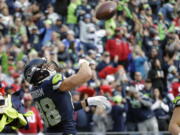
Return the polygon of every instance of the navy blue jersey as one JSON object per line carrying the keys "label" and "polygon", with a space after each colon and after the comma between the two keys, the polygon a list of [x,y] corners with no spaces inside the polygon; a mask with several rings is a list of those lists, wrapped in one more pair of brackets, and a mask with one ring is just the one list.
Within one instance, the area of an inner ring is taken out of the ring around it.
{"label": "navy blue jersey", "polygon": [[63,80],[63,76],[61,74],[57,73],[57,74],[53,76],[48,80],[45,81],[40,85],[32,88],[31,93],[33,98],[35,102],[35,106],[37,107],[41,114],[42,119],[43,118],[45,126],[48,129],[47,132],[59,132],[67,134],[75,134],[76,132],[74,119],[73,121],[73,113],[74,109],[70,92],[67,91],[63,92],[59,91],[58,89],[61,84]]}

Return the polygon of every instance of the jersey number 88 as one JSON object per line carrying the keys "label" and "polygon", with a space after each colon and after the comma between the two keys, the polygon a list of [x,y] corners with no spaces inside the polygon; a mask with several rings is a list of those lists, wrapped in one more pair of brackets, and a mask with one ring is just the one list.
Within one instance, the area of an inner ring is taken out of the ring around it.
{"label": "jersey number 88", "polygon": [[61,117],[55,106],[54,102],[49,98],[47,97],[42,99],[41,98],[40,102],[35,102],[36,107],[37,107],[41,114],[42,118],[44,121],[45,127],[54,126],[60,122],[61,121]]}

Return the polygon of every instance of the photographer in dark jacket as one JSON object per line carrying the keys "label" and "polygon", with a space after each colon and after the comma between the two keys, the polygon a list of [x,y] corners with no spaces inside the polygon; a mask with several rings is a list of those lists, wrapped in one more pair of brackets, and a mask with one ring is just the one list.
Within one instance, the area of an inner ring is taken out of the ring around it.
{"label": "photographer in dark jacket", "polygon": [[158,124],[154,114],[152,110],[151,111],[152,100],[135,89],[135,87],[131,86],[128,91],[129,93],[129,95],[127,99],[128,107],[128,112],[127,117],[128,115],[128,121],[133,121],[131,122],[137,123],[138,132],[139,131],[141,131],[145,135],[144,132],[148,132],[149,131],[153,132],[153,135],[159,134],[158,133]]}

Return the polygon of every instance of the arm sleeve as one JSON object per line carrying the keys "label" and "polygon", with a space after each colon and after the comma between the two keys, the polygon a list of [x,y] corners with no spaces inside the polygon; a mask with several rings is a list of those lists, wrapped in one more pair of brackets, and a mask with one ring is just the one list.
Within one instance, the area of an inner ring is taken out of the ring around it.
{"label": "arm sleeve", "polygon": [[169,106],[163,102],[161,103],[161,107],[165,112],[169,112]]}
{"label": "arm sleeve", "polygon": [[152,102],[150,100],[143,98],[140,99],[141,104],[145,106],[146,107],[151,107],[152,106]]}
{"label": "arm sleeve", "polygon": [[77,102],[73,103],[74,105],[74,111],[78,111],[78,110],[82,109],[82,107],[81,102]]}

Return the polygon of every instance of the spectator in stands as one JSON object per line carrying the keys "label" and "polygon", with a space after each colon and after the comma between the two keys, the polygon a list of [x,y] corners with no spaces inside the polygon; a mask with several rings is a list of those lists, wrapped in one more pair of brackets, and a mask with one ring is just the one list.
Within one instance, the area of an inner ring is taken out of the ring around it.
{"label": "spectator in stands", "polygon": [[180,76],[178,79],[174,79],[170,85],[169,88],[168,95],[172,102],[175,98],[175,97],[179,95],[180,93],[179,88],[180,90]]}
{"label": "spectator in stands", "polygon": [[123,84],[119,83],[118,82],[115,86],[115,88],[113,92],[113,96],[117,96],[118,95],[123,97],[124,99],[126,95],[125,88],[124,89]]}
{"label": "spectator in stands", "polygon": [[44,130],[42,121],[41,116],[38,110],[33,106],[32,105],[32,100],[33,100],[31,95],[29,93],[25,93],[24,96],[24,105],[26,109],[26,111],[32,111],[33,113],[33,115],[29,117],[27,117],[27,119],[29,124],[29,128],[27,130],[25,129],[20,129],[19,132],[24,134],[29,133],[33,134],[42,133],[43,131]]}
{"label": "spectator in stands", "polygon": [[8,30],[6,26],[5,26],[3,22],[3,17],[1,13],[0,16],[0,34],[1,36],[5,36],[7,34]]}
{"label": "spectator in stands", "polygon": [[49,44],[52,46],[56,46],[60,41],[60,37],[59,33],[58,33],[54,31],[53,31],[51,35],[51,39]]}
{"label": "spectator in stands", "polygon": [[117,65],[117,59],[114,60],[114,62],[110,60],[110,56],[109,52],[104,52],[100,61],[99,62],[99,63],[96,68],[96,71],[98,71],[98,74],[100,78],[107,78],[105,77],[109,74],[113,74],[116,73],[118,69],[117,68],[118,63]]}
{"label": "spectator in stands", "polygon": [[25,25],[24,25],[22,20],[21,17],[17,17],[15,20],[15,26],[18,28],[17,31],[20,35],[26,35],[27,33]]}
{"label": "spectator in stands", "polygon": [[91,14],[85,14],[83,17],[83,21],[82,19],[79,23],[80,27],[80,34],[79,32],[80,36],[80,40],[84,48],[84,50],[87,54],[88,50],[93,49],[91,50],[96,50],[96,45],[95,47],[93,43],[92,45],[92,43],[94,39],[93,40],[92,35],[94,35],[95,30],[95,26],[92,22],[92,18]]}
{"label": "spectator in stands", "polygon": [[2,17],[3,20],[3,24],[8,27],[13,25],[13,19],[11,15],[10,16],[8,8],[6,5],[5,7],[1,9]]}
{"label": "spectator in stands", "polygon": [[179,72],[178,74],[177,68],[173,65],[172,65],[168,68],[167,79],[167,85],[168,89],[173,82],[177,82],[178,80]]}
{"label": "spectator in stands", "polygon": [[144,89],[144,81],[140,72],[135,72],[134,79],[135,80],[130,83],[135,86],[136,90],[140,91]]}
{"label": "spectator in stands", "polygon": [[47,14],[47,19],[51,20],[54,25],[59,18],[59,15],[55,12],[54,11],[54,7],[52,5],[48,5],[46,12]]}
{"label": "spectator in stands", "polygon": [[127,103],[126,103],[125,99],[122,98],[121,95],[117,95],[113,97],[113,99],[114,105],[112,107],[111,114],[113,121],[113,131],[117,132],[119,131],[124,132],[122,131],[126,131],[126,113],[128,109]]}
{"label": "spectator in stands", "polygon": [[109,65],[111,65],[110,59],[110,55],[109,52],[104,52],[102,56],[101,60],[97,66],[96,69],[98,72],[102,70],[104,68]]}
{"label": "spectator in stands", "polygon": [[[82,132],[83,131],[87,131],[88,129],[87,125],[88,127],[88,122],[87,111],[86,113],[84,109],[80,109],[82,110],[79,110],[75,112],[74,113],[74,120],[75,120],[77,124],[76,125],[78,131]],[[76,91],[72,92],[72,94],[73,102],[76,103],[80,101],[80,93]]]}
{"label": "spectator in stands", "polygon": [[95,110],[94,114],[93,115],[93,119],[92,117],[93,121],[93,125],[92,129],[95,135],[104,135],[106,131],[107,127],[105,126],[108,125],[107,113],[106,112],[103,107],[97,107]]}
{"label": "spectator in stands", "polygon": [[65,47],[65,45],[61,42],[59,42],[57,46],[58,46],[58,61],[62,61],[67,62],[69,59],[69,55],[68,51]]}
{"label": "spectator in stands", "polygon": [[153,47],[150,49],[150,53],[149,60],[151,67],[152,65],[151,66],[152,62],[156,59],[157,59],[161,60],[159,61],[162,62],[162,58],[160,57],[160,53],[159,53],[157,48]]}
{"label": "spectator in stands", "polygon": [[108,51],[110,53],[111,59],[112,61],[116,59],[118,59],[118,63],[124,66],[125,68],[126,69],[128,65],[128,56],[129,56],[131,52],[129,43],[123,40],[125,32],[123,28],[117,28],[115,32],[115,34],[114,38],[107,40],[105,47],[106,51]]}
{"label": "spectator in stands", "polygon": [[40,35],[38,28],[35,26],[33,27],[29,30],[29,42],[33,48],[37,49],[35,50],[41,49],[39,48],[40,46],[40,39],[41,41],[40,37],[39,33]]}
{"label": "spectator in stands", "polygon": [[23,79],[21,82],[21,87],[20,91],[22,91],[26,93],[30,92],[29,91],[30,85],[27,83],[29,82],[27,82]]}
{"label": "spectator in stands", "polygon": [[72,0],[68,6],[67,11],[67,18],[66,22],[71,30],[75,31],[75,30],[77,26],[76,27],[77,23],[77,20],[76,11],[78,4],[79,4],[77,0]]}
{"label": "spectator in stands", "polygon": [[41,29],[40,28],[40,32],[43,36],[41,44],[41,47],[46,46],[50,46],[50,43],[49,45],[51,38],[52,40],[52,36],[51,36],[53,31],[52,26],[52,21],[47,19],[47,20],[44,21],[44,25],[45,27]]}
{"label": "spectator in stands", "polygon": [[14,4],[14,6],[22,9],[22,11],[26,11],[27,9],[30,5],[30,4],[29,0],[18,0],[20,1],[16,1]]}
{"label": "spectator in stands", "polygon": [[91,7],[88,3],[88,0],[82,0],[82,2],[80,6],[79,4],[76,10],[76,14],[78,18],[78,21],[83,20],[83,18],[85,14],[90,14],[91,12]]}
{"label": "spectator in stands", "polygon": [[166,3],[160,8],[159,13],[160,11],[163,15],[166,21],[170,22],[171,20],[172,22],[174,9],[175,1],[174,0],[170,0],[170,1]]}
{"label": "spectator in stands", "polygon": [[69,30],[67,33],[66,37],[67,38],[63,39],[62,43],[63,42],[67,49],[71,49],[74,48],[74,51],[77,53],[83,49],[83,48],[78,38],[77,40],[75,37],[75,33],[73,31]]}
{"label": "spectator in stands", "polygon": [[164,76],[164,71],[162,69],[161,64],[159,59],[155,59],[152,63],[152,67],[150,71],[149,70],[149,75],[148,75],[152,82],[152,86],[155,88],[159,88],[159,89],[161,93],[162,94],[163,94],[165,89],[164,88],[164,82],[165,84],[164,80],[165,74]]}
{"label": "spectator in stands", "polygon": [[[158,126],[157,119],[156,119],[154,114],[152,110],[151,111],[151,106],[152,104],[151,99],[147,97],[142,95],[134,86],[130,87],[130,95],[127,100],[128,106],[128,117],[130,117],[130,122],[136,122],[137,124],[138,131],[146,132],[148,131],[152,131],[153,133],[153,135],[157,135],[158,133]],[[127,127],[130,128],[132,127]],[[130,131],[132,131],[131,129]],[[144,132],[143,134],[145,134]]]}
{"label": "spectator in stands", "polygon": [[168,122],[169,114],[168,116],[169,108],[168,103],[166,98],[162,98],[160,91],[158,88],[155,88],[153,91],[153,106],[152,104],[151,108],[154,112],[158,122],[160,132],[161,131],[167,131],[168,127]]}
{"label": "spectator in stands", "polygon": [[135,49],[134,60],[135,72],[140,72],[142,76],[142,78],[145,78],[147,74],[145,68],[145,63],[147,60],[147,59],[143,52],[140,48],[140,47],[137,46]]}
{"label": "spectator in stands", "polygon": [[146,96],[150,98],[152,98],[153,91],[152,87],[152,83],[150,79],[146,79],[145,81],[143,90],[140,92],[142,92],[144,96]]}
{"label": "spectator in stands", "polygon": [[53,27],[54,31],[60,34],[60,29],[61,29],[63,24],[63,20],[62,16],[59,16],[56,20],[56,21],[53,25]]}

